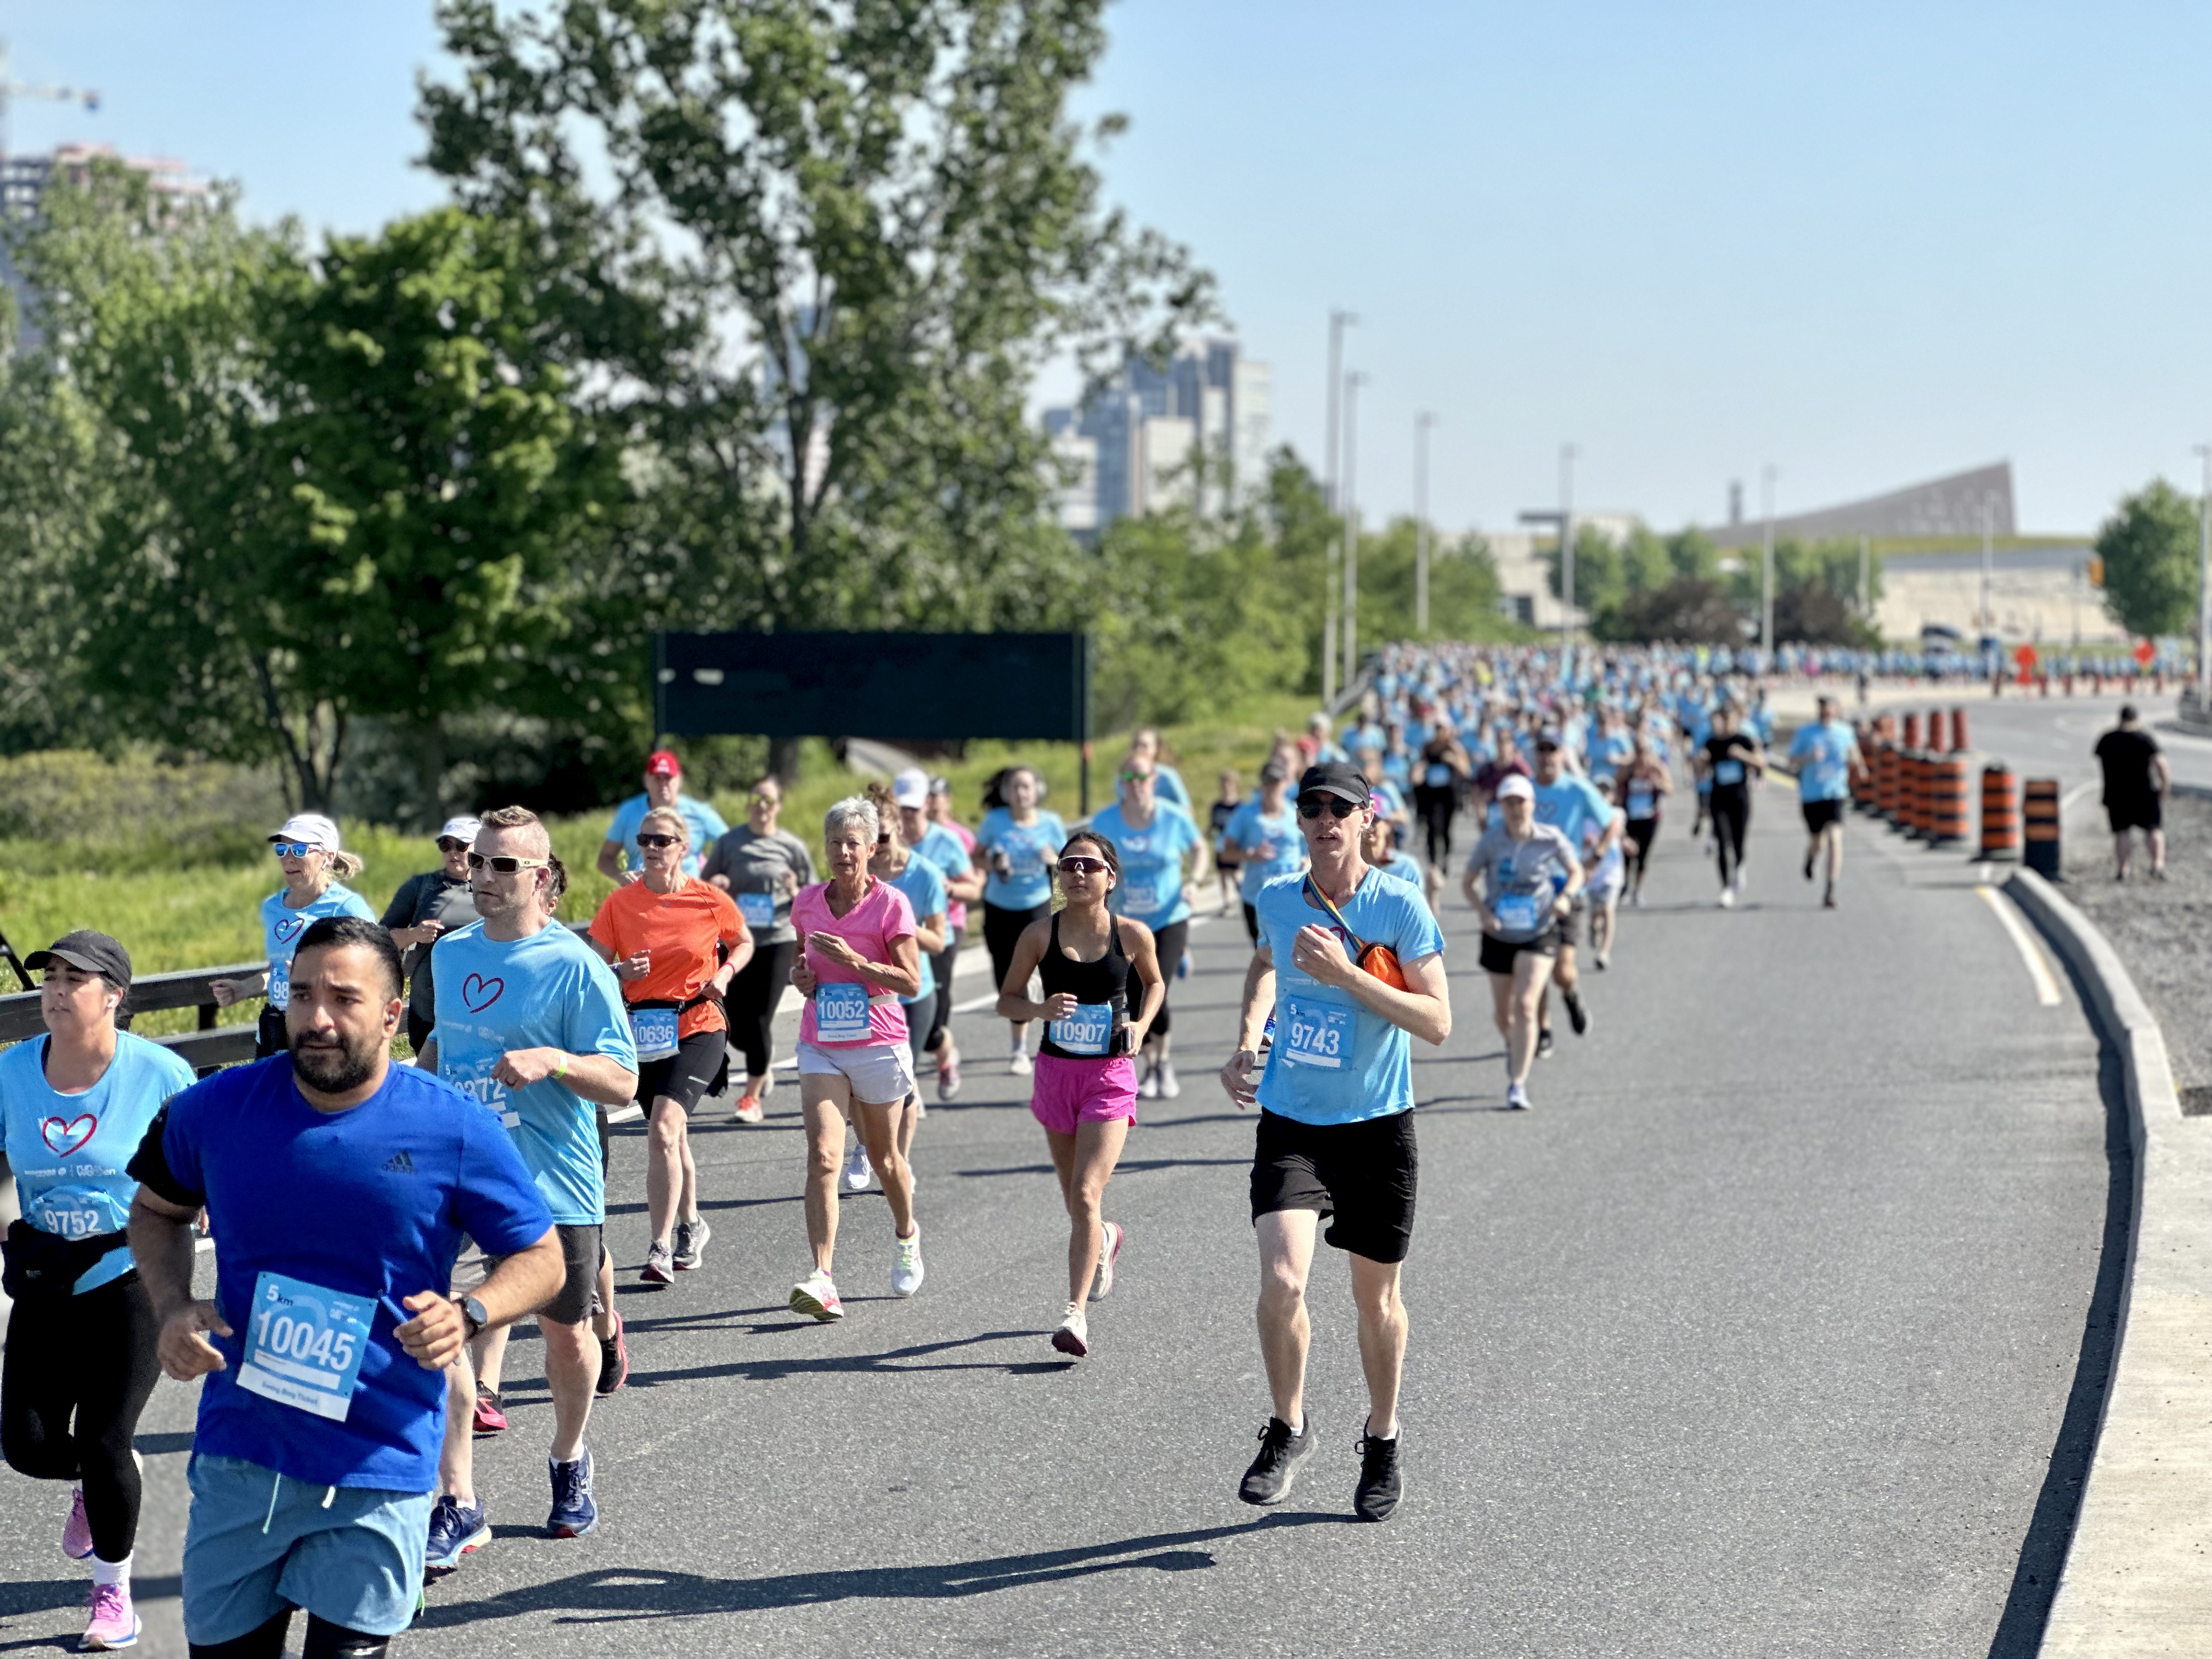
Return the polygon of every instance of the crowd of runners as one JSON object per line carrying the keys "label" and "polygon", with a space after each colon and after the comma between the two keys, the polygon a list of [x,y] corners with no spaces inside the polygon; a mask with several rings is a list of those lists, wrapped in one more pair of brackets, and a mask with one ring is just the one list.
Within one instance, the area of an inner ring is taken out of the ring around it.
{"label": "crowd of runners", "polygon": [[[1473,932],[1504,1048],[1503,1103],[1528,1110],[1534,1063],[1598,1018],[1589,974],[1608,969],[1667,813],[1711,849],[1718,906],[1737,902],[1751,813],[1777,741],[1762,686],[1723,655],[1444,647],[1386,651],[1356,708],[1284,736],[1201,809],[1152,731],[1139,732],[1115,769],[1113,801],[1071,830],[1025,766],[994,776],[969,828],[945,781],[914,769],[836,803],[820,825],[784,826],[778,780],[761,778],[736,829],[684,789],[678,757],[657,750],[596,860],[614,888],[587,922],[557,920],[568,877],[537,815],[511,805],[444,824],[439,867],[408,880],[380,916],[345,884],[361,867],[329,818],[297,815],[269,836],[283,881],[260,908],[266,973],[216,984],[219,1002],[262,998],[257,1060],[198,1079],[172,1050],[121,1029],[133,968],[122,942],[84,928],[32,955],[47,1036],[0,1052],[0,1115],[23,1213],[6,1243],[12,1314],[0,1400],[8,1463],[70,1487],[62,1548],[92,1571],[88,1649],[128,1647],[140,1631],[129,1587],[142,1485],[132,1435],[160,1375],[201,1383],[183,1578],[184,1622],[194,1656],[276,1659],[301,1609],[307,1656],[376,1656],[522,1497],[479,1489],[472,1447],[511,1428],[501,1386],[508,1327],[537,1319],[550,1402],[546,1529],[572,1538],[598,1525],[589,1425],[630,1363],[605,1230],[611,1121],[644,1115],[647,1284],[702,1270],[711,1243],[689,1125],[711,1102],[757,1125],[776,1084],[777,1011],[795,1000],[805,1239],[792,1227],[793,1310],[838,1322],[841,1199],[878,1186],[891,1228],[861,1247],[896,1297],[927,1283],[913,1148],[928,1100],[953,1101],[979,1063],[1026,1080],[1068,1219],[1068,1274],[1050,1347],[1081,1360],[1128,1238],[1105,1196],[1140,1103],[1181,1096],[1171,1010],[1199,908],[1240,915],[1251,945],[1231,1055],[1200,1054],[1238,1108],[1257,1113],[1249,1186],[1270,1414],[1239,1493],[1256,1505],[1280,1502],[1317,1443],[1305,1409],[1306,1291],[1318,1239],[1348,1256],[1368,1395],[1352,1509],[1380,1522],[1401,1493],[1397,1402],[1408,1323],[1398,1283],[1413,1233],[1418,1176],[1411,1043],[1442,1044],[1453,1025],[1444,931]],[[1785,749],[1807,834],[1804,875],[1838,902],[1842,805],[1862,762],[1851,729],[1826,697]],[[954,1041],[954,977],[972,931],[988,955],[1005,1047]],[[196,1249],[212,1240],[212,1294],[195,1288]]]}

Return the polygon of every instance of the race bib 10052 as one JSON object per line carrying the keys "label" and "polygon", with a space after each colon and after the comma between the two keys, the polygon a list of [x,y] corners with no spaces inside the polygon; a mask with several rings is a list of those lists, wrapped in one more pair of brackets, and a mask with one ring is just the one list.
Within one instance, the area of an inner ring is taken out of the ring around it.
{"label": "race bib 10052", "polygon": [[261,1396],[334,1421],[346,1418],[368,1340],[374,1304],[368,1298],[338,1293],[275,1272],[263,1271],[257,1279],[237,1384]]}
{"label": "race bib 10052", "polygon": [[1285,1018],[1278,1033],[1285,1038],[1285,1058],[1288,1062],[1338,1070],[1350,1063],[1353,1044],[1353,1019],[1352,1011],[1331,1006],[1288,1002]]}
{"label": "race bib 10052", "polygon": [[865,986],[852,982],[818,984],[815,995],[816,1040],[830,1042],[866,1041],[872,1034],[867,994]]}
{"label": "race bib 10052", "polygon": [[1079,1004],[1070,1017],[1048,1022],[1048,1033],[1050,1041],[1067,1054],[1089,1057],[1104,1057],[1109,1054],[1113,1028],[1113,1012],[1110,1005]]}

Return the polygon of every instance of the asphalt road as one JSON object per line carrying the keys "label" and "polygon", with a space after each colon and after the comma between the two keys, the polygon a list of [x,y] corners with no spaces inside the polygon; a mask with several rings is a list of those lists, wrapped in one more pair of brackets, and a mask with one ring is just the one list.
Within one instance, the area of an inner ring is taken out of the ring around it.
{"label": "asphalt road", "polygon": [[[1534,1114],[1509,1115],[1468,914],[1448,900],[1457,1030],[1444,1048],[1417,1055],[1424,1183],[1411,1267],[1405,1506],[1382,1528],[1348,1521],[1362,1406],[1345,1268],[1325,1250],[1316,1277],[1310,1409],[1322,1446],[1282,1512],[1254,1511],[1234,1495],[1268,1406],[1250,1322],[1256,1270],[1244,1192],[1253,1128],[1212,1084],[1247,953],[1234,923],[1195,931],[1194,976],[1174,988],[1186,1092],[1147,1106],[1109,1199],[1130,1235],[1120,1289],[1092,1314],[1093,1357],[1071,1366],[1046,1346],[1060,1308],[1065,1226],[1024,1085],[992,1062],[1003,1027],[967,1017],[968,1091],[923,1124],[916,1155],[929,1283],[910,1303],[889,1298],[890,1224],[877,1195],[849,1204],[839,1259],[844,1324],[801,1322],[783,1304],[805,1266],[796,1091],[778,1090],[763,1129],[702,1121],[696,1140],[714,1241],[705,1270],[659,1291],[632,1285],[645,1241],[637,1126],[618,1142],[613,1226],[636,1369],[592,1425],[604,1525],[581,1541],[543,1538],[549,1417],[534,1335],[516,1340],[507,1380],[514,1430],[478,1452],[499,1538],[440,1588],[404,1650],[421,1656],[723,1654],[1942,1655],[2032,1652],[2097,1397],[2076,1379],[2109,1322],[2108,1202],[2127,1173],[2112,1164],[2098,1048],[2069,987],[2048,1007],[1963,859],[1917,851],[1855,823],[1844,909],[1825,914],[1800,874],[1793,804],[1771,787],[1756,810],[1748,904],[1725,914],[1683,817],[1667,826],[1644,911],[1626,914],[1613,971],[1589,979],[1597,1027],[1537,1070]],[[60,1645],[82,1627],[82,1577],[57,1553],[63,1494],[0,1475],[0,1651]],[[179,1654],[175,1580],[191,1394],[164,1383],[144,1424],[152,1493],[138,1562],[150,1654]]]}
{"label": "asphalt road", "polygon": [[[1982,755],[2007,761],[2020,777],[2058,777],[2069,794],[2100,779],[2093,749],[2098,738],[2117,724],[2118,709],[2131,700],[2167,756],[2177,782],[2212,788],[2212,740],[2185,733],[2172,724],[2177,694],[2170,690],[2161,697],[2112,696],[2040,698],[2008,696],[1960,704],[1943,696],[1906,706],[1925,714],[1929,708],[1966,708],[1973,749]],[[2094,787],[2078,797],[2076,805],[2094,807],[2098,793]],[[2100,828],[2094,811],[2088,822]]]}

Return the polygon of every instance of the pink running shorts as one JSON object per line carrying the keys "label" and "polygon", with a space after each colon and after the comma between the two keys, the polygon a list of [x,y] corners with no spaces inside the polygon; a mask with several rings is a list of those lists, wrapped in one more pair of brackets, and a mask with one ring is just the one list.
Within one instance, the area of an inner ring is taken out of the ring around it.
{"label": "pink running shorts", "polygon": [[1079,1122],[1123,1119],[1135,1122],[1138,1079],[1133,1056],[1073,1059],[1040,1054],[1035,1060],[1031,1111],[1047,1131],[1073,1135]]}

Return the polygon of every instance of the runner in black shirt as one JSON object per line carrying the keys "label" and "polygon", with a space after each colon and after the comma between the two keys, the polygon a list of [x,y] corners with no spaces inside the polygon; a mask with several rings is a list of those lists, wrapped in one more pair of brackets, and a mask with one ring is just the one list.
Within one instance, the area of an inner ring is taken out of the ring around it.
{"label": "runner in black shirt", "polygon": [[2153,737],[2141,728],[2136,708],[2128,703],[2119,709],[2118,727],[2100,737],[2094,750],[2103,769],[2103,801],[2114,839],[2115,881],[2125,881],[2130,856],[2132,830],[2142,830],[2149,851],[2154,880],[2166,878],[2161,804],[2171,781],[2168,763]]}
{"label": "runner in black shirt", "polygon": [[1746,850],[1753,784],[1765,760],[1756,737],[1739,729],[1737,710],[1725,702],[1713,710],[1712,733],[1696,758],[1700,775],[1711,781],[1711,811],[1715,826],[1722,908],[1732,908],[1741,893],[1742,865]]}

